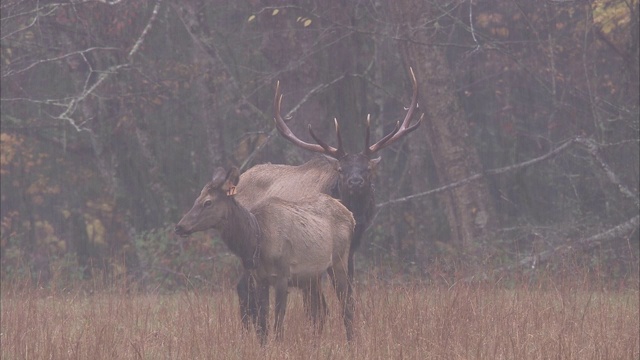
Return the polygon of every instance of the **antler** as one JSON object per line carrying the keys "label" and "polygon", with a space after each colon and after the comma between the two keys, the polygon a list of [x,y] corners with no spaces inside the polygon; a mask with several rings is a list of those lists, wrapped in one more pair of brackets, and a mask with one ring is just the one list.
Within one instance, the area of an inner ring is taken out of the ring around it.
{"label": "antler", "polygon": [[274,120],[278,130],[282,136],[297,146],[310,151],[322,153],[335,158],[338,159],[342,158],[345,154],[342,144],[342,140],[340,134],[337,119],[335,119],[336,133],[338,144],[338,148],[331,147],[326,143],[318,138],[313,131],[310,124],[308,128],[310,134],[317,144],[313,144],[302,141],[296,136],[293,133],[286,124],[281,116],[281,107],[282,95],[280,92],[279,80],[276,86],[276,92],[274,100],[274,109],[275,115]]}
{"label": "antler", "polygon": [[[330,146],[315,135],[310,125],[308,127],[311,137],[315,140],[317,144],[308,143],[301,140],[296,136],[292,132],[281,117],[281,107],[282,95],[280,92],[279,80],[276,86],[276,92],[274,100],[274,109],[275,115],[274,120],[277,128],[281,135],[298,147],[311,151],[325,154],[338,159],[342,158],[346,154],[343,148],[342,141],[337,120],[334,118],[338,143],[338,149]],[[411,121],[415,110],[418,106],[418,87],[416,78],[413,69],[409,68],[413,84],[413,94],[412,101],[407,111],[407,113],[401,124],[398,120],[393,131],[386,135],[373,145],[369,146],[370,136],[370,114],[367,118],[365,137],[365,147],[363,154],[369,156],[378,151],[394,143],[416,129],[421,123],[424,116],[424,112],[417,122],[411,125]]]}
{"label": "antler", "polygon": [[394,143],[414,130],[420,125],[424,116],[424,112],[416,123],[411,125],[411,121],[414,112],[417,107],[418,93],[418,87],[415,75],[412,68],[410,66],[410,71],[413,84],[413,94],[412,101],[401,126],[398,121],[393,131],[385,136],[373,145],[369,146],[370,130],[370,120],[368,116],[365,137],[365,148],[364,152],[366,155],[370,155]]}

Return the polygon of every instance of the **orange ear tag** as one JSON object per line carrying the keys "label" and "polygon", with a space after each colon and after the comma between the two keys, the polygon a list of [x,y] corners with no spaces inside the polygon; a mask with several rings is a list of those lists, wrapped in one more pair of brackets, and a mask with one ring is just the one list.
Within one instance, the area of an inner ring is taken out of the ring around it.
{"label": "orange ear tag", "polygon": [[234,186],[230,186],[227,192],[227,196],[232,196],[236,194],[236,187]]}

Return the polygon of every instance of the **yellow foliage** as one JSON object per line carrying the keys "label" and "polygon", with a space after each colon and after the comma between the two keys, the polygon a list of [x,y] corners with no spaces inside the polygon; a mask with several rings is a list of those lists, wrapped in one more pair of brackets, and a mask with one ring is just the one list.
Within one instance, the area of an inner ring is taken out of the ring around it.
{"label": "yellow foliage", "polygon": [[91,200],[88,200],[86,204],[88,208],[100,211],[107,213],[110,213],[113,209],[113,204],[104,201],[100,202],[95,202]]}
{"label": "yellow foliage", "polygon": [[105,228],[99,219],[89,219],[86,223],[86,228],[87,234],[90,240],[96,244],[106,245],[105,234]]}
{"label": "yellow foliage", "polygon": [[44,197],[40,195],[33,195],[32,198],[32,203],[39,206],[44,204]]}
{"label": "yellow foliage", "polygon": [[23,141],[23,139],[14,135],[9,134],[5,133],[0,133],[0,174],[6,174],[8,171],[6,167],[11,164],[15,156],[18,152],[21,145]]}
{"label": "yellow foliage", "polygon": [[505,38],[509,36],[509,30],[505,27],[497,27],[499,28],[495,28],[491,29],[491,33],[499,37]]}
{"label": "yellow foliage", "polygon": [[297,22],[302,22],[304,27],[308,27],[312,22],[312,20],[308,18],[300,16],[299,16],[296,21]]}
{"label": "yellow foliage", "polygon": [[637,5],[638,0],[622,1],[624,0],[597,0],[592,3],[593,19],[594,24],[598,26],[602,32],[606,35],[619,28],[628,25],[631,21],[631,9]]}
{"label": "yellow foliage", "polygon": [[18,211],[8,211],[7,213],[3,215],[2,219],[0,221],[0,230],[3,235],[1,239],[5,239],[14,234],[9,234],[8,232],[12,229],[14,221],[19,218],[20,214]]}
{"label": "yellow foliage", "polygon": [[35,230],[36,240],[38,244],[47,245],[48,248],[53,251],[63,251],[66,249],[66,245],[65,241],[59,239],[55,234],[55,230],[53,226],[47,221],[35,221]]}
{"label": "yellow foliage", "polygon": [[55,184],[48,184],[48,179],[44,175],[40,174],[36,180],[32,183],[31,183],[27,189],[26,193],[35,197],[39,195],[48,194],[59,194],[61,190],[60,189],[59,185]]}
{"label": "yellow foliage", "polygon": [[478,27],[483,28],[489,27],[491,25],[495,25],[502,24],[503,22],[503,18],[502,14],[496,13],[488,13],[484,12],[479,14],[478,14],[476,18],[476,23]]}

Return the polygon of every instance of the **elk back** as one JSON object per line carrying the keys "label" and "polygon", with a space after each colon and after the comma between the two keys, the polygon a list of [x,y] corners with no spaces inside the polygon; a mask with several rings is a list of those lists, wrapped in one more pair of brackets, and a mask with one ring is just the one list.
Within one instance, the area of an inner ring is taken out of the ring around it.
{"label": "elk back", "polygon": [[322,156],[313,159],[301,165],[297,166],[270,164],[262,164],[254,166],[242,174],[236,189],[236,200],[250,211],[267,198],[276,197],[291,201],[297,201],[303,198],[320,193],[328,194],[337,197],[338,161],[334,159]]}

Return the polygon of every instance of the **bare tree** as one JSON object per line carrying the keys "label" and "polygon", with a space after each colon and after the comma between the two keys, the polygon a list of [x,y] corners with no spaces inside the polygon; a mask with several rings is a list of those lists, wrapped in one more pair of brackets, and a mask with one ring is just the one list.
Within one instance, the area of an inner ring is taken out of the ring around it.
{"label": "bare tree", "polygon": [[[447,12],[454,9],[445,9],[446,5],[433,2],[407,0],[390,3],[390,8],[401,34],[399,47],[406,63],[415,64],[417,76],[429,80],[422,83],[420,104],[426,115],[426,136],[440,182],[444,184],[465,178],[482,170],[478,155],[471,138],[465,115],[458,101],[451,67],[446,55],[446,47],[428,45],[433,43],[446,42],[454,28]],[[464,248],[470,248],[478,238],[488,235],[496,224],[496,215],[486,182],[480,181],[445,193],[440,198],[445,206],[452,240]],[[440,22],[450,25],[441,26]]]}

